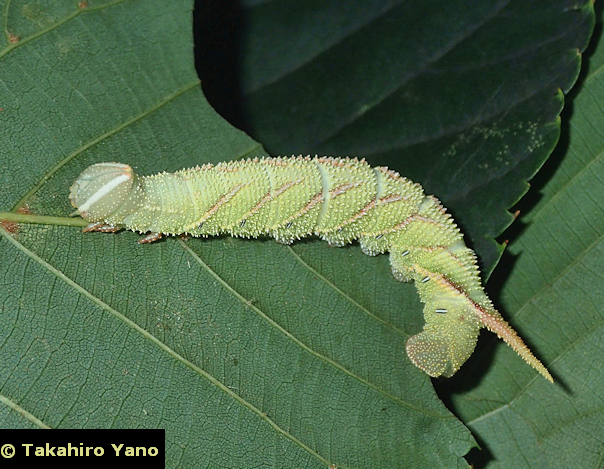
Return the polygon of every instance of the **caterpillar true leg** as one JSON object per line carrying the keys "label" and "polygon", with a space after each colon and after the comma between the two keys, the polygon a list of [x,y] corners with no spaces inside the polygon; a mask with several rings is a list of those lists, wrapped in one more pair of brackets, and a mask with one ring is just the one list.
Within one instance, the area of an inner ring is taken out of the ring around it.
{"label": "caterpillar true leg", "polygon": [[164,236],[160,233],[154,232],[152,232],[147,235],[138,241],[139,244],[146,244],[150,243],[155,242],[161,239]]}

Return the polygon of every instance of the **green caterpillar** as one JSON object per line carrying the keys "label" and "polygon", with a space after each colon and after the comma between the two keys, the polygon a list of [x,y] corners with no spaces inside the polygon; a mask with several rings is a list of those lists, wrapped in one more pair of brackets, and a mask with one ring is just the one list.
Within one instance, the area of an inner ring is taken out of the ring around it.
{"label": "green caterpillar", "polygon": [[480,328],[485,327],[494,332],[507,343],[529,364],[552,383],[552,376],[495,309],[482,288],[474,252],[465,245],[462,234],[436,197],[425,195],[421,186],[384,167],[371,168],[363,159],[292,157],[258,159],[222,163],[144,177],[137,176],[128,164],[102,163],[90,166],[77,179],[70,189],[70,200],[79,215],[92,223],[83,231],[116,231],[124,228],[149,234],[139,242],[151,242],[161,238],[162,234],[204,236],[226,233],[241,237],[273,236],[278,242],[288,244],[301,237],[316,235],[337,247],[358,240],[364,253],[372,256],[389,251],[393,275],[401,281],[414,281],[424,305],[425,325],[423,331],[407,339],[406,350],[411,362],[431,376],[452,376],[473,353]]}

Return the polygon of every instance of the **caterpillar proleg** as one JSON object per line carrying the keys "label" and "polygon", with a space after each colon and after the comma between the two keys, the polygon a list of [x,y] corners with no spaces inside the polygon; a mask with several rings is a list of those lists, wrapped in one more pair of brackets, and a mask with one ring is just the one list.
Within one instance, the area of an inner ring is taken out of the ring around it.
{"label": "caterpillar proleg", "polygon": [[407,339],[406,350],[411,362],[431,376],[452,376],[473,352],[480,329],[484,327],[494,332],[514,349],[527,363],[553,383],[552,376],[497,311],[483,290],[474,252],[465,245],[462,234],[436,197],[425,194],[421,186],[384,167],[370,167],[364,160],[322,157],[280,157],[228,162],[143,177],[137,176],[129,165],[117,163],[101,163],[90,166],[79,176],[70,189],[70,199],[78,214],[91,223],[84,231],[114,231],[126,229],[149,234],[139,242],[150,242],[160,238],[162,234],[202,236],[225,234],[241,237],[273,236],[278,242],[288,244],[302,237],[315,235],[338,247],[358,239],[364,254],[373,255],[389,252],[393,275],[401,281],[414,281],[424,306],[425,325],[422,332]]}

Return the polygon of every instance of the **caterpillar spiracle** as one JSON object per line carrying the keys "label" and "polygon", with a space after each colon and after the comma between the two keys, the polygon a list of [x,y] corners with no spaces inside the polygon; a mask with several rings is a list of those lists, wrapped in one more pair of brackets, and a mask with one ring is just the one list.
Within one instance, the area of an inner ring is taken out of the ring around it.
{"label": "caterpillar spiracle", "polygon": [[407,339],[406,350],[411,362],[431,376],[452,376],[473,352],[480,329],[485,327],[495,333],[514,349],[527,363],[553,383],[552,376],[497,311],[483,290],[474,252],[466,246],[457,226],[436,197],[425,194],[421,186],[384,167],[370,167],[364,160],[324,157],[281,157],[228,162],[142,177],[136,175],[129,165],[117,163],[103,163],[92,165],[82,172],[70,189],[70,199],[78,214],[91,223],[83,231],[113,231],[127,229],[149,234],[138,242],[156,241],[164,234],[202,236],[225,234],[241,237],[273,236],[278,242],[288,244],[302,237],[315,235],[338,247],[358,239],[364,253],[372,256],[389,251],[393,275],[401,281],[414,281],[424,306],[425,325],[421,332]]}

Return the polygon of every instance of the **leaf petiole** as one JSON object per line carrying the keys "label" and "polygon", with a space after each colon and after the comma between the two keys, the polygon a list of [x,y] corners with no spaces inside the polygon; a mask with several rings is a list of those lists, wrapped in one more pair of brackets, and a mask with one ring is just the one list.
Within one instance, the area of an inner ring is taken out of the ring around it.
{"label": "leaf petiole", "polygon": [[13,212],[0,212],[0,221],[5,221],[18,223],[41,224],[66,226],[83,227],[87,226],[88,222],[80,218],[59,217],[38,215],[25,214]]}

